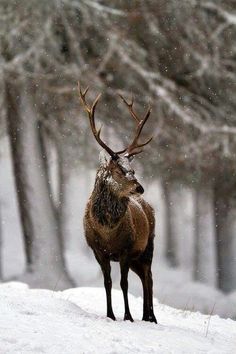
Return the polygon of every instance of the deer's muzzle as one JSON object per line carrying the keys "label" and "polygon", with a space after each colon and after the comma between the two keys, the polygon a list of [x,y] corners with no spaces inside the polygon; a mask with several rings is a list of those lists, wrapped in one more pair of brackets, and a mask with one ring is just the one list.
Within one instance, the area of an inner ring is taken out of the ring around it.
{"label": "deer's muzzle", "polygon": [[140,185],[139,184],[136,188],[136,192],[140,194],[143,194],[144,192],[144,188]]}

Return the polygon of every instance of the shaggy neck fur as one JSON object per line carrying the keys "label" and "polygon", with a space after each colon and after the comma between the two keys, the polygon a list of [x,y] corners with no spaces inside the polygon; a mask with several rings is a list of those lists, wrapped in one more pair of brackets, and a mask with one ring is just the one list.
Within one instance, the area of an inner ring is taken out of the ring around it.
{"label": "shaggy neck fur", "polygon": [[108,182],[109,180],[104,175],[99,178],[97,178],[92,196],[92,214],[98,221],[101,225],[110,227],[114,227],[125,214],[127,207],[129,198],[125,197],[120,197],[113,191],[112,184]]}

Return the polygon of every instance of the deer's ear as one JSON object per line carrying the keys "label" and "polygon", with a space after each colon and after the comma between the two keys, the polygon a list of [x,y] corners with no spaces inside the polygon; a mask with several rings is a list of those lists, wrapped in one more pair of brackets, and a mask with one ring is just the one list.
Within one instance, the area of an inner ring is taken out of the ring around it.
{"label": "deer's ear", "polygon": [[99,155],[99,158],[100,166],[104,166],[105,167],[109,164],[110,160],[110,156],[109,158],[108,155],[104,152],[106,151],[102,150]]}

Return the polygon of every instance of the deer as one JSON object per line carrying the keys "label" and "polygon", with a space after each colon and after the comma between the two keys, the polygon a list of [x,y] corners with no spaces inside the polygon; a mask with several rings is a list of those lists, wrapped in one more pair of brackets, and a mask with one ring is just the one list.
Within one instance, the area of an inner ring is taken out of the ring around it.
{"label": "deer", "polygon": [[91,130],[95,139],[107,154],[108,158],[104,155],[100,158],[100,164],[96,174],[94,188],[87,203],[83,221],[86,240],[102,270],[106,295],[107,317],[116,321],[112,306],[111,292],[112,288],[111,269],[111,261],[119,262],[121,275],[120,284],[123,293],[124,303],[124,320],[134,321],[129,309],[128,294],[128,275],[129,269],[136,273],[141,280],[143,289],[143,315],[142,320],[157,323],[153,308],[153,284],[151,266],[153,257],[155,220],[154,209],[141,196],[144,192],[143,186],[138,182],[131,164],[134,156],[142,152],[144,147],[151,141],[152,137],[141,144],[138,140],[151,112],[150,106],[142,120],[134,110],[134,100],[128,102],[121,94],[120,97],[128,109],[131,116],[135,122],[135,132],[133,140],[125,149],[115,152],[101,139],[101,128],[97,131],[95,120],[95,111],[101,95],[100,93],[90,106],[87,100],[86,95],[89,89],[88,87],[83,91],[78,82],[79,97],[84,110],[88,116]]}

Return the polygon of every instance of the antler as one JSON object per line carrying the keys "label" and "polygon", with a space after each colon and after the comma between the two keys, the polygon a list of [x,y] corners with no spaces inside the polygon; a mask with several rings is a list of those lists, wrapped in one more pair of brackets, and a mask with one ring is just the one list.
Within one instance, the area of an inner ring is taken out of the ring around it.
{"label": "antler", "polygon": [[99,144],[101,146],[105,149],[112,158],[113,160],[117,160],[119,157],[118,155],[126,151],[126,149],[123,150],[118,152],[115,152],[104,143],[100,137],[101,132],[101,128],[97,131],[95,123],[95,110],[98,102],[101,96],[101,93],[97,96],[92,105],[90,107],[86,101],[86,95],[89,89],[89,87],[87,87],[83,93],[79,82],[78,83],[78,87],[80,99],[85,111],[88,113],[91,129],[96,140]]}
{"label": "antler", "polygon": [[119,95],[128,108],[131,115],[133,117],[137,124],[136,131],[134,138],[131,144],[127,147],[125,156],[126,156],[130,157],[140,153],[143,151],[142,148],[143,147],[149,143],[153,138],[154,137],[149,138],[146,142],[142,143],[137,143],[143,128],[150,115],[151,111],[151,107],[149,107],[143,119],[140,119],[134,111],[133,109],[134,101],[133,96],[130,103],[121,95],[119,93]]}

